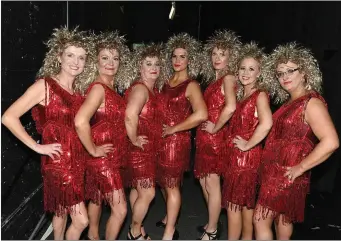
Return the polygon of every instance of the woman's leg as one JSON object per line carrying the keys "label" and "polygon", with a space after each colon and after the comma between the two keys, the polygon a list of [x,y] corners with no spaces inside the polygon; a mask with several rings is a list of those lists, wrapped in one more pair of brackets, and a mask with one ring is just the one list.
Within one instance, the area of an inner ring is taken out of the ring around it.
{"label": "woman's leg", "polygon": [[83,231],[88,225],[89,223],[87,211],[84,202],[80,202],[82,203],[73,206],[72,209],[73,210],[71,214],[70,215],[72,220],[71,224],[66,232],[66,239],[69,240],[79,240],[80,236]]}

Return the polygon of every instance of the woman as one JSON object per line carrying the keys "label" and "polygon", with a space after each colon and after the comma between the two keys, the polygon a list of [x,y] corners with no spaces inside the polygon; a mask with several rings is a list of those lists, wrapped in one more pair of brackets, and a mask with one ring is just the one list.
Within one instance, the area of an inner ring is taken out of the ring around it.
{"label": "woman", "polygon": [[339,140],[335,128],[328,112],[326,104],[321,95],[322,76],[316,60],[312,55],[310,51],[293,43],[278,46],[272,53],[266,62],[265,73],[264,77],[273,80],[278,79],[276,91],[276,101],[284,104],[273,114],[274,125],[268,137],[263,151],[261,175],[261,185],[254,218],[255,231],[257,239],[274,239],[271,228],[273,220],[275,220],[276,234],[277,239],[290,239],[293,229],[293,222],[303,222],[305,201],[306,195],[309,189],[310,170],[317,165],[325,161],[339,146]]}
{"label": "woman", "polygon": [[91,75],[89,75],[86,82],[82,85],[82,90],[88,89],[86,99],[80,108],[75,118],[75,124],[77,133],[81,141],[88,152],[92,157],[89,157],[86,164],[86,183],[85,187],[86,191],[86,199],[90,200],[88,211],[90,225],[88,233],[88,238],[93,239],[99,239],[99,232],[98,232],[102,201],[104,200],[110,205],[111,213],[106,226],[106,239],[116,239],[126,215],[127,210],[121,175],[121,169],[126,152],[126,134],[124,124],[125,100],[115,91],[115,87],[119,88],[124,87],[124,81],[123,74],[124,66],[129,62],[129,51],[125,44],[125,39],[116,32],[106,32],[101,34],[94,39],[94,43],[96,47],[96,68]]}
{"label": "woman", "polygon": [[271,82],[265,82],[261,75],[265,56],[262,49],[258,47],[255,43],[252,42],[243,46],[240,52],[238,64],[238,76],[241,86],[237,94],[238,101],[235,114],[230,120],[227,132],[227,143],[223,154],[224,166],[223,202],[223,206],[227,209],[228,225],[228,239],[238,240],[240,236],[245,240],[251,240],[253,233],[252,217],[256,199],[256,191],[257,175],[261,159],[262,148],[260,143],[266,137],[272,126],[272,114],[269,103],[268,93],[271,86]]}
{"label": "woman", "polygon": [[168,81],[164,86],[160,97],[161,99],[163,114],[163,130],[158,163],[157,168],[157,181],[164,190],[167,206],[167,214],[165,218],[157,223],[158,226],[164,226],[165,230],[163,235],[163,239],[176,239],[179,235],[175,228],[175,226],[181,204],[180,184],[182,183],[183,174],[189,167],[191,143],[190,136],[190,130],[200,124],[207,119],[207,109],[201,91],[199,84],[194,80],[200,69],[200,43],[184,32],[170,38],[166,44],[165,55],[165,61],[167,61]]}
{"label": "woman", "polygon": [[[88,38],[86,34],[75,29],[60,28],[54,30],[53,34],[47,43],[48,51],[43,62],[43,66],[38,73],[38,79],[27,91],[6,110],[2,117],[2,122],[17,138],[34,151],[42,155],[41,169],[43,178],[44,196],[44,211],[54,213],[52,223],[54,231],[54,239],[63,241],[68,213],[73,221],[66,232],[66,240],[78,240],[82,232],[88,225],[87,211],[84,202],[84,173],[85,167],[84,162],[78,155],[83,152],[83,148],[76,135],[73,120],[81,99],[74,87],[81,84],[82,74],[89,70],[89,58],[88,54],[92,52],[92,48],[88,43]],[[37,130],[42,136],[42,144],[37,144],[26,132],[20,121],[20,117],[32,108],[32,116],[36,123]]]}
{"label": "woman", "polygon": [[204,47],[204,60],[205,64],[201,71],[209,85],[205,91],[204,98],[208,108],[208,120],[197,129],[196,138],[196,151],[194,171],[195,177],[199,179],[208,209],[209,219],[207,224],[197,228],[202,234],[200,239],[219,239],[219,231],[217,227],[221,209],[220,177],[222,169],[221,154],[221,148],[226,130],[225,124],[230,119],[234,112],[236,107],[236,95],[235,93],[236,79],[234,75],[239,50],[241,43],[233,31],[216,31]]}
{"label": "woman", "polygon": [[130,194],[130,203],[132,211],[132,222],[129,228],[127,239],[138,239],[143,236],[146,239],[150,239],[142,228],[142,223],[148,211],[149,206],[155,195],[156,156],[157,146],[161,137],[161,127],[159,113],[157,106],[157,90],[156,86],[160,86],[161,78],[160,79],[161,57],[161,45],[151,44],[137,49],[133,54],[131,76],[133,82],[129,89],[125,92],[125,98],[127,102],[127,106],[125,114],[125,123],[126,129],[130,142],[128,146],[127,165],[127,185],[132,188]]}

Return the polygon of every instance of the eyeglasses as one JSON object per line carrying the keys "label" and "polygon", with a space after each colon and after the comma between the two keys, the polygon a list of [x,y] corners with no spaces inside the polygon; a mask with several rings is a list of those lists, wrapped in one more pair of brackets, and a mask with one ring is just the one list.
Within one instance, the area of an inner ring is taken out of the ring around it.
{"label": "eyeglasses", "polygon": [[285,72],[277,72],[276,75],[277,78],[283,78],[285,75],[290,76],[296,71],[300,69],[301,68],[298,68],[294,69],[289,69]]}

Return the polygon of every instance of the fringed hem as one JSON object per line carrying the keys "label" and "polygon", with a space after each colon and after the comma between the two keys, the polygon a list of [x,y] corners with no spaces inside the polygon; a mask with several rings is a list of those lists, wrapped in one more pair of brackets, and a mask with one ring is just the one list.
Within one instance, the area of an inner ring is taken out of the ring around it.
{"label": "fringed hem", "polygon": [[214,169],[212,170],[203,172],[195,171],[194,170],[194,175],[196,179],[201,179],[206,178],[213,174],[215,174],[219,176],[222,176],[222,172],[220,168],[219,172],[218,169]]}
{"label": "fringed hem", "polygon": [[252,169],[250,170],[241,170],[233,172],[225,173],[224,175],[224,179],[222,191],[222,206],[227,209],[231,207],[230,203],[242,207],[246,206],[248,209],[252,209],[255,207],[256,197],[256,189],[258,181],[258,176],[257,171]]}
{"label": "fringed hem", "polygon": [[[112,192],[123,190],[123,184],[120,172],[120,170],[113,171],[111,170],[104,171],[96,170],[99,172],[94,173],[95,170],[87,170],[86,173],[85,196],[86,200],[91,200],[94,204],[100,205],[104,200],[106,204],[113,203],[113,195],[111,195]],[[103,175],[105,172],[106,176]]]}
{"label": "fringed hem", "polygon": [[165,176],[158,178],[157,179],[157,184],[162,188],[173,188],[180,187],[182,185],[183,179],[183,174],[179,177],[175,177]]}
{"label": "fringed hem", "polygon": [[43,181],[44,187],[44,210],[47,212],[53,212],[58,216],[62,216],[66,214],[76,213],[76,205],[79,204],[85,200],[84,193],[84,184],[81,177],[75,176],[64,170],[48,169],[44,169]]}
{"label": "fringed hem", "polygon": [[278,224],[280,219],[281,214],[282,216],[282,224],[285,225],[293,223],[301,223],[305,220],[301,219],[299,220],[293,219],[288,216],[284,213],[281,213],[276,211],[270,207],[263,206],[262,204],[258,203],[254,211],[254,218],[257,222],[258,221],[261,219],[265,220],[266,219],[270,217],[271,218],[275,220],[276,224]]}
{"label": "fringed hem", "polygon": [[248,210],[252,210],[255,209],[255,205],[254,204],[252,205],[245,203],[246,204],[241,204],[233,203],[228,201],[224,203],[223,203],[222,207],[226,209],[226,210],[230,210],[236,212],[238,209],[238,211],[242,211],[242,210],[245,206]]}
{"label": "fringed hem", "polygon": [[131,188],[137,188],[139,186],[141,188],[146,189],[155,187],[156,183],[155,177],[138,177],[134,178],[128,183],[128,186]]}

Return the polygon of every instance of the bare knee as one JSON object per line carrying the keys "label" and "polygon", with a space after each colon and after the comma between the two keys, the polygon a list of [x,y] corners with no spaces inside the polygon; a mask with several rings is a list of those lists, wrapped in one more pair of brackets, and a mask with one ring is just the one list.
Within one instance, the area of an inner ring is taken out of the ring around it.
{"label": "bare knee", "polygon": [[80,230],[84,230],[88,225],[89,224],[89,220],[87,216],[80,214],[79,214],[72,219],[72,223],[76,228]]}
{"label": "bare knee", "polygon": [[154,199],[155,195],[155,188],[147,188],[149,189],[145,189],[138,194],[141,195],[142,198],[148,200],[150,202]]}
{"label": "bare knee", "polygon": [[114,205],[112,208],[112,214],[115,215],[118,219],[123,220],[124,220],[127,214],[127,206],[126,202]]}
{"label": "bare knee", "polygon": [[220,181],[219,176],[215,174],[212,174],[208,177],[206,177],[205,187],[208,193],[212,193],[218,191],[220,191]]}

